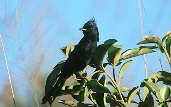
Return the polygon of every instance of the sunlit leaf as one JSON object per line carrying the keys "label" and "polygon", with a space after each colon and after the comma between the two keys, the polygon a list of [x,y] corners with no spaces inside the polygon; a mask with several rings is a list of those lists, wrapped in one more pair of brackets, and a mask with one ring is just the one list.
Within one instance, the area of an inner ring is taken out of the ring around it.
{"label": "sunlit leaf", "polygon": [[170,61],[171,59],[171,36],[167,36],[169,37],[166,39],[166,49],[170,57]]}
{"label": "sunlit leaf", "polygon": [[109,63],[116,65],[116,62],[118,62],[120,58],[121,52],[122,49],[119,47],[114,46],[116,45],[112,45],[108,50],[108,58],[107,59]]}
{"label": "sunlit leaf", "polygon": [[145,36],[144,39],[146,39],[136,44],[138,45],[141,44],[146,44],[153,43],[157,44],[158,48],[162,51],[160,52],[163,52],[162,46],[162,42],[159,37]]}
{"label": "sunlit leaf", "polygon": [[134,57],[141,55],[150,53],[155,52],[154,50],[147,48],[143,48],[141,45],[141,47],[130,49],[129,49],[122,53],[121,57],[121,61],[122,60]]}
{"label": "sunlit leaf", "polygon": [[156,83],[160,81],[162,81],[164,84],[169,85],[171,86],[171,73],[164,71],[160,71],[156,73],[151,76],[148,80],[148,81]]}
{"label": "sunlit leaf", "polygon": [[158,107],[168,107],[167,103],[163,103],[165,102],[161,103]]}
{"label": "sunlit leaf", "polygon": [[134,60],[130,60],[128,61],[122,65],[122,66],[119,73],[118,80],[118,86],[120,83],[120,81],[122,77],[124,72],[127,68],[133,61]]}
{"label": "sunlit leaf", "polygon": [[165,86],[161,87],[160,92],[161,98],[165,101],[169,98],[171,94],[170,89],[168,86],[164,85]]}
{"label": "sunlit leaf", "polygon": [[138,107],[154,107],[154,100],[152,96],[147,87],[144,87],[143,96],[143,102],[139,103]]}
{"label": "sunlit leaf", "polygon": [[69,42],[71,43],[67,46],[63,48],[61,48],[61,51],[68,57],[70,53],[71,53],[74,48],[74,46],[72,46],[72,42]]}
{"label": "sunlit leaf", "polygon": [[136,87],[138,88],[134,88],[129,92],[128,97],[128,107],[130,107],[130,104],[133,99],[134,95],[142,88],[140,87]]}
{"label": "sunlit leaf", "polygon": [[159,88],[155,83],[146,81],[147,80],[144,80],[141,85],[145,85],[149,90],[150,91],[154,94],[161,104],[162,101],[163,103],[163,100],[160,95],[160,89]]}
{"label": "sunlit leaf", "polygon": [[[126,92],[130,91],[130,88],[124,87],[120,87],[120,92]],[[113,94],[118,94],[118,92],[115,88],[110,92]]]}
{"label": "sunlit leaf", "polygon": [[155,43],[159,45],[161,45],[162,42],[161,41],[159,37],[145,36],[144,37],[145,40],[141,41],[142,42],[137,43],[137,45],[142,44]]}

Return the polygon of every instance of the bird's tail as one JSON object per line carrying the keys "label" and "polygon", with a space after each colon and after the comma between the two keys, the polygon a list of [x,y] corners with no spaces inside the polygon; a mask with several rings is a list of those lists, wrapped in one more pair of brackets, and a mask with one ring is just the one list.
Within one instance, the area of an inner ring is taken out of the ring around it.
{"label": "bird's tail", "polygon": [[65,81],[72,75],[66,75],[65,72],[61,72],[58,76],[57,80],[53,87],[47,94],[47,95],[44,96],[42,100],[42,104],[45,104],[47,101],[51,104],[55,99],[57,95],[58,96],[62,95],[61,90],[64,85]]}

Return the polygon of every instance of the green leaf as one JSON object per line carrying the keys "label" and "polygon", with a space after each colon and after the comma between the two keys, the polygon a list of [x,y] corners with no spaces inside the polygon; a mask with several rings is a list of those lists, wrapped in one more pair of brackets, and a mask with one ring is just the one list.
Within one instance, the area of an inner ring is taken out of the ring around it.
{"label": "green leaf", "polygon": [[110,64],[112,64],[116,65],[116,62],[118,62],[120,58],[121,52],[122,49],[119,47],[114,46],[116,45],[112,45],[108,50],[108,58],[107,59]]}
{"label": "green leaf", "polygon": [[143,94],[143,100],[144,102],[147,97],[149,93],[150,95],[149,89],[146,87],[144,87]]}
{"label": "green leaf", "polygon": [[111,81],[108,81],[107,84],[108,85],[112,86],[114,89],[115,87]]}
{"label": "green leaf", "polygon": [[56,82],[56,80],[61,70],[63,65],[64,65],[64,61],[62,61],[60,62],[56,65],[52,71],[48,76],[46,81],[45,90],[45,94],[46,96],[49,92],[49,90],[50,92]]}
{"label": "green leaf", "polygon": [[115,39],[109,39],[105,41],[104,44],[107,45],[111,45],[115,43],[116,42],[118,41]]}
{"label": "green leaf", "polygon": [[155,49],[159,47],[154,46],[141,46],[141,48],[142,48]]}
{"label": "green leaf", "polygon": [[121,57],[121,61],[122,60],[134,57],[141,55],[148,54],[149,53],[156,52],[154,50],[147,48],[143,48],[141,45],[141,47],[130,49],[129,49],[122,53]]}
{"label": "green leaf", "polygon": [[144,87],[143,96],[143,102],[141,103],[139,103],[138,107],[154,107],[154,100],[151,94],[150,92],[149,94],[149,91],[147,87]]}
{"label": "green leaf", "polygon": [[63,48],[61,48],[61,51],[68,57],[70,53],[71,53],[74,48],[74,46],[72,46],[72,42],[69,42],[71,43],[67,46]]}
{"label": "green leaf", "polygon": [[83,71],[78,72],[74,73],[74,75],[73,76],[78,79],[81,79],[86,77],[87,75],[87,73]]}
{"label": "green leaf", "polygon": [[162,81],[164,84],[169,85],[171,86],[171,73],[164,71],[160,71],[156,73],[151,76],[148,80],[148,81],[156,83],[160,81]]}
{"label": "green leaf", "polygon": [[170,57],[170,61],[171,59],[171,35],[167,37],[169,38],[166,39],[166,49]]}
{"label": "green leaf", "polygon": [[138,88],[134,88],[129,92],[128,97],[128,107],[130,107],[130,104],[133,99],[134,95],[142,88],[140,87],[136,87]]}
{"label": "green leaf", "polygon": [[118,101],[114,100],[112,96],[109,94],[106,96],[106,102],[110,104],[110,107],[123,107],[123,105],[121,105]]}
{"label": "green leaf", "polygon": [[93,98],[92,94],[93,94],[92,91],[88,91],[91,92],[91,94],[90,92],[88,98],[97,106],[96,100]]}
{"label": "green leaf", "polygon": [[95,67],[93,68],[101,69],[103,65],[103,60],[110,46],[111,48],[112,44],[113,44],[118,41],[114,39],[110,39],[106,41],[105,40],[104,44],[99,45],[96,49],[92,59],[90,63],[90,66]]}
{"label": "green leaf", "polygon": [[[120,87],[120,92],[126,92],[130,91],[130,88],[124,87]],[[117,90],[116,89],[115,87],[111,92],[111,93],[115,95],[118,94],[119,94]]]}
{"label": "green leaf", "polygon": [[167,103],[163,103],[159,104],[159,106],[157,107],[168,107]]}
{"label": "green leaf", "polygon": [[119,73],[118,80],[118,86],[120,83],[120,81],[122,77],[124,72],[127,68],[133,61],[134,60],[130,60],[128,61],[122,65],[122,66]]}
{"label": "green leaf", "polygon": [[[107,103],[106,105],[106,97],[105,93],[101,93],[95,92],[97,93],[92,93],[92,97],[96,100],[96,104],[97,103],[99,107],[106,107]],[[104,86],[106,86],[105,78],[106,80],[105,75],[103,75],[99,81],[99,83],[103,85]]]}
{"label": "green leaf", "polygon": [[162,53],[163,51],[162,46],[162,42],[159,37],[145,36],[144,39],[146,39],[136,44],[138,45],[141,44],[145,44],[154,43],[158,45],[158,47],[161,51]]}
{"label": "green leaf", "polygon": [[137,45],[142,44],[155,43],[159,45],[161,45],[162,42],[161,41],[159,37],[145,36],[144,39],[146,39],[138,43],[137,44]]}
{"label": "green leaf", "polygon": [[78,95],[76,95],[72,94],[72,97],[80,103],[84,101],[87,96],[87,87],[83,87]]}
{"label": "green leaf", "polygon": [[149,90],[150,91],[154,94],[160,103],[164,102],[163,101],[163,100],[160,95],[160,89],[159,88],[155,83],[144,80],[141,85],[145,85]]}
{"label": "green leaf", "polygon": [[171,94],[170,89],[168,86],[164,85],[165,86],[161,87],[160,92],[161,98],[165,101],[169,98]]}
{"label": "green leaf", "polygon": [[73,83],[69,86],[65,86],[65,90],[64,91],[68,93],[75,93],[79,92],[84,84],[80,83],[77,81]]}
{"label": "green leaf", "polygon": [[87,81],[85,85],[89,88],[87,89],[90,89],[95,92],[100,93],[110,93],[109,89],[101,84],[96,80],[89,80],[91,81]]}
{"label": "green leaf", "polygon": [[98,79],[101,73],[102,73],[99,69],[98,71],[100,72],[95,73],[92,77],[92,79]]}

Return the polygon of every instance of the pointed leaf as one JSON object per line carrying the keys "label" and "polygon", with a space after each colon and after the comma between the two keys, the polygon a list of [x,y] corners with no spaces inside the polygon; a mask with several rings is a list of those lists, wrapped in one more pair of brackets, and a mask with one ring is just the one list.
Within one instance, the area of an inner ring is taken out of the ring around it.
{"label": "pointed leaf", "polygon": [[114,46],[116,45],[112,45],[108,50],[108,58],[107,59],[110,64],[112,64],[116,65],[116,62],[119,61],[121,53],[121,50],[123,50],[119,47]]}
{"label": "pointed leaf", "polygon": [[142,88],[140,87],[136,87],[138,88],[133,88],[128,95],[128,107],[130,107],[130,104],[133,99],[134,95]]}
{"label": "pointed leaf", "polygon": [[104,44],[107,45],[111,45],[115,43],[116,42],[118,41],[115,39],[109,39],[105,41]]}
{"label": "pointed leaf", "polygon": [[[130,91],[130,88],[124,87],[120,87],[120,92],[126,92]],[[119,94],[117,90],[116,89],[115,87],[111,92],[111,93],[115,95],[118,94]]]}
{"label": "pointed leaf", "polygon": [[124,72],[127,68],[133,61],[134,60],[130,60],[128,61],[122,65],[122,66],[119,73],[118,80],[118,86],[120,83],[120,81],[122,77]]}
{"label": "pointed leaf", "polygon": [[144,39],[146,39],[138,43],[137,44],[137,45],[142,44],[155,43],[159,45],[161,45],[162,42],[161,41],[159,37],[145,36]]}
{"label": "pointed leaf", "polygon": [[109,89],[106,87],[105,87],[96,80],[91,80],[85,83],[87,84],[85,84],[88,88],[89,89],[90,89],[95,92],[100,93],[110,93]]}
{"label": "pointed leaf", "polygon": [[148,81],[156,83],[160,81],[161,81],[165,84],[167,85],[171,85],[171,73],[164,71],[160,71],[156,73],[151,76],[148,80]]}
{"label": "pointed leaf", "polygon": [[149,94],[149,91],[147,87],[144,87],[143,96],[143,102],[141,103],[139,103],[138,107],[154,107],[154,100],[151,94],[150,92]]}
{"label": "pointed leaf", "polygon": [[123,105],[121,105],[118,101],[114,100],[112,96],[109,94],[106,96],[106,102],[110,104],[110,107],[123,107]]}
{"label": "pointed leaf", "polygon": [[154,50],[147,48],[139,47],[137,48],[129,49],[122,53],[121,57],[121,61],[122,60],[134,57],[145,54],[155,52]]}
{"label": "pointed leaf", "polygon": [[142,48],[155,49],[159,47],[154,46],[141,46],[141,48]]}
{"label": "pointed leaf", "polygon": [[170,57],[170,61],[171,59],[171,33],[169,37],[168,35],[168,38],[166,40],[166,49]]}
{"label": "pointed leaf", "polygon": [[74,48],[74,46],[72,46],[72,42],[69,42],[71,43],[67,46],[63,48],[61,48],[61,51],[68,57],[70,53],[71,53]]}
{"label": "pointed leaf", "polygon": [[76,95],[72,94],[72,97],[80,103],[84,101],[87,96],[87,87],[83,87],[78,95]]}
{"label": "pointed leaf", "polygon": [[[107,103],[106,105],[106,97],[105,93],[100,93],[96,92],[98,93],[92,93],[92,96],[96,101],[99,107],[106,107]],[[105,79],[105,75],[103,75],[99,81],[99,83],[103,85],[104,86],[106,86]]]}
{"label": "pointed leaf", "polygon": [[167,103],[162,103],[157,107],[168,107]]}
{"label": "pointed leaf", "polygon": [[99,72],[95,73],[92,77],[92,79],[98,79],[101,73],[99,69]]}
{"label": "pointed leaf", "polygon": [[107,84],[108,85],[112,86],[114,89],[115,87],[111,81],[108,81]]}
{"label": "pointed leaf", "polygon": [[144,87],[143,94],[143,101],[145,101],[145,100],[150,92],[149,93],[149,89],[146,87]]}
{"label": "pointed leaf", "polygon": [[144,81],[143,80],[142,85],[145,85],[149,90],[150,91],[156,96],[160,103],[164,102],[163,101],[163,100],[160,95],[160,90],[158,86],[154,83],[152,82]]}
{"label": "pointed leaf", "polygon": [[162,46],[162,42],[159,37],[145,36],[144,39],[146,39],[136,44],[138,45],[141,44],[145,44],[154,43],[158,45],[158,47],[161,51],[162,53],[163,51]]}
{"label": "pointed leaf", "polygon": [[[96,105],[97,105],[96,101],[93,97],[92,94],[94,93],[89,93],[89,94],[88,98]],[[91,91],[90,90],[90,92],[91,92]]]}
{"label": "pointed leaf", "polygon": [[108,49],[110,49],[108,48],[112,46],[112,44],[113,44],[118,41],[114,39],[110,39],[106,41],[105,42],[105,43],[98,46],[96,49],[92,59],[90,63],[90,66],[94,67],[98,69],[102,69],[101,68],[103,65],[103,60],[106,54]]}

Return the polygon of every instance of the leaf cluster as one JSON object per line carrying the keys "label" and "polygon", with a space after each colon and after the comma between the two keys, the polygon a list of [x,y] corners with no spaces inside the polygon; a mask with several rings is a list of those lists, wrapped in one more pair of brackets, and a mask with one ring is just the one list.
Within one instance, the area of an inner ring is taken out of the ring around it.
{"label": "leaf cluster", "polygon": [[[135,87],[131,89],[126,87],[121,87],[120,84],[124,73],[130,64],[133,63],[132,57],[136,57],[138,56],[155,52],[159,49],[163,53],[165,54],[171,66],[171,35],[169,32],[161,41],[159,37],[145,36],[144,40],[138,43],[137,45],[143,44],[144,45],[139,47],[122,51],[122,47],[119,45],[113,45],[118,41],[114,39],[105,40],[105,42],[97,47],[91,62],[85,71],[82,71],[73,75],[76,81],[75,81],[69,86],[64,86],[61,91],[61,95],[69,94],[78,102],[72,101],[68,101],[62,100],[58,102],[71,106],[76,107],[87,107],[91,106],[106,107],[108,104],[112,107],[121,107],[130,106],[131,103],[134,103],[138,105],[138,107],[154,107],[154,99],[152,95],[154,95],[156,98],[159,106],[165,107],[170,100],[168,100],[171,95],[169,86],[171,85],[171,73],[164,71],[160,71],[154,74],[150,77],[142,82],[140,86]],[[47,79],[45,89],[46,94],[52,87],[65,61],[62,61],[56,65],[53,70],[49,75]],[[69,45],[60,50],[68,57],[74,48],[71,41]],[[112,66],[113,75],[111,75],[104,69],[108,66]],[[92,70],[91,67],[96,69],[89,75],[85,72],[88,69]],[[160,88],[157,84],[159,81],[163,81],[164,86]],[[83,102],[88,98],[93,104],[87,104]],[[134,101],[134,95],[138,95],[139,101]],[[116,67],[120,67],[120,71],[116,71]],[[144,90],[141,98],[140,90]],[[52,103],[54,101],[49,100],[49,103]],[[119,72],[117,76],[116,72]],[[116,80],[116,76],[119,78]],[[110,79],[105,79],[108,77]]]}

